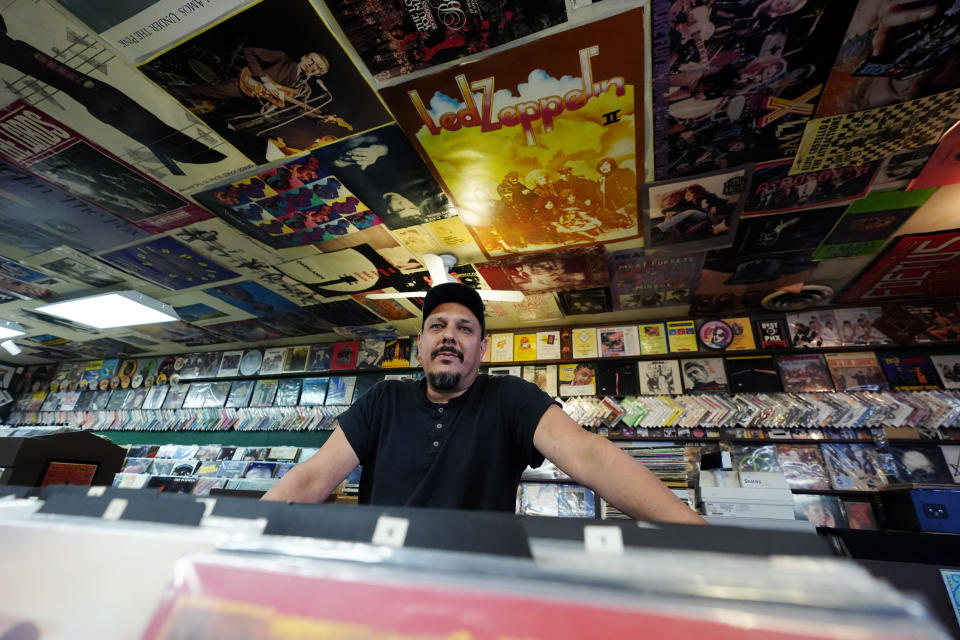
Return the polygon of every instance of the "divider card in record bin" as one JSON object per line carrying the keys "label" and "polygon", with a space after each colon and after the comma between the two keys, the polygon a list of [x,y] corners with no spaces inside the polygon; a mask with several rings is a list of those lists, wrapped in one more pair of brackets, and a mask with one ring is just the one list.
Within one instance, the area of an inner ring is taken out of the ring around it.
{"label": "divider card in record bin", "polygon": [[405,132],[418,145],[460,209],[460,216],[487,256],[640,238],[637,198],[637,177],[644,175],[643,155],[636,152],[643,137],[642,110],[644,12],[636,8],[472,61],[383,88],[381,94]]}

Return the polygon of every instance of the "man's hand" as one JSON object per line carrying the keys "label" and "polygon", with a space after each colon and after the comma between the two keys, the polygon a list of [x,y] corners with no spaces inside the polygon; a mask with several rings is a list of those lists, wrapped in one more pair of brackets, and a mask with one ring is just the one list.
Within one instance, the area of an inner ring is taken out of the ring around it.
{"label": "man's hand", "polygon": [[889,39],[892,28],[932,18],[940,11],[940,5],[934,1],[923,2],[918,4],[917,0],[881,0],[878,9],[878,23],[876,32],[873,39],[873,57],[883,58],[889,45],[893,44]]}
{"label": "man's hand", "polygon": [[265,76],[260,79],[262,86],[271,97],[275,99],[270,101],[275,101],[280,107],[285,103],[285,94],[282,88],[271,80],[269,77]]}

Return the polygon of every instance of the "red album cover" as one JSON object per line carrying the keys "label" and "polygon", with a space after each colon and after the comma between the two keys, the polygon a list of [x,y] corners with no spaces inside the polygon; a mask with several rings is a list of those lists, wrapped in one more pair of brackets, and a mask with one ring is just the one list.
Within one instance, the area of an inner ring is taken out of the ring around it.
{"label": "red album cover", "polygon": [[347,370],[356,368],[359,352],[360,341],[348,341],[334,344],[330,364],[330,370]]}
{"label": "red album cover", "polygon": [[98,464],[89,464],[65,462],[50,462],[41,480],[40,486],[57,485],[90,486],[98,468]]}

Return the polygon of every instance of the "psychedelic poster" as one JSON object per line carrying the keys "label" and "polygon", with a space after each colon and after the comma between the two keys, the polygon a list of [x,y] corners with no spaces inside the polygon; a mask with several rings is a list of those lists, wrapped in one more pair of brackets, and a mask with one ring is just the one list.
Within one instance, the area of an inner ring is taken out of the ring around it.
{"label": "psychedelic poster", "polygon": [[960,60],[960,15],[956,1],[919,0],[914,2],[888,2],[884,0],[860,0],[848,28],[816,113],[820,117],[866,110],[927,96],[960,87],[957,65]]}
{"label": "psychedelic poster", "polygon": [[614,309],[619,310],[689,304],[692,293],[696,288],[703,261],[703,254],[696,254],[680,256],[646,256],[642,250],[626,250],[613,253],[610,257],[609,266]]}
{"label": "psychedelic poster", "polygon": [[888,251],[865,270],[843,294],[839,302],[867,302],[922,297],[930,299],[955,295],[960,281],[960,229],[902,236],[894,242]]}
{"label": "psychedelic poster", "polygon": [[387,123],[391,117],[308,0],[273,0],[252,5],[140,66],[140,70],[258,165],[327,144],[336,140]]}
{"label": "psychedelic poster", "polygon": [[686,253],[730,246],[734,239],[742,210],[748,196],[753,167],[748,165],[686,179],[679,179],[643,185],[643,223],[646,251],[653,253]]}
{"label": "psychedelic poster", "polygon": [[155,233],[212,217],[204,209],[191,203],[175,192],[141,173],[97,145],[84,138],[62,123],[22,100],[18,100],[0,111],[0,157],[17,166],[27,169],[42,178],[148,232]]}
{"label": "psychedelic poster", "polygon": [[34,254],[53,249],[62,244],[84,252],[103,250],[139,239],[148,237],[148,233],[93,205],[78,199],[38,178],[0,161],[0,241],[30,254]]}
{"label": "psychedelic poster", "polygon": [[802,0],[688,3],[670,0],[656,0],[652,3],[653,43],[654,140],[656,179],[693,175],[752,161],[766,161],[794,155],[806,122],[814,111],[855,6],[854,1]]}
{"label": "psychedelic poster", "polygon": [[380,219],[373,213],[311,154],[258,174],[196,194],[195,198],[225,220],[245,233],[273,248],[298,247],[337,239],[381,223]]}
{"label": "psychedelic poster", "polygon": [[567,16],[564,0],[527,0],[519,2],[504,0],[479,0],[471,2],[405,2],[401,0],[382,2],[371,0],[329,0],[326,4],[335,16],[339,25],[375,78],[384,80],[454,60],[501,45],[566,21]]}
{"label": "psychedelic poster", "polygon": [[391,229],[400,229],[444,219],[454,214],[454,210],[446,196],[400,128],[395,123],[324,147],[312,153],[340,182],[372,210]]}
{"label": "psychedelic poster", "polygon": [[234,278],[238,275],[205,256],[197,253],[176,239],[164,236],[159,236],[146,242],[103,254],[101,258],[123,270],[165,288],[177,290]]}
{"label": "psychedelic poster", "polygon": [[428,158],[460,211],[460,216],[486,255],[494,257],[580,244],[597,244],[640,237],[637,201],[637,179],[645,174],[642,159],[636,150],[643,137],[642,112],[644,15],[642,9],[635,9],[479,59],[380,90],[403,129]]}
{"label": "psychedelic poster", "polygon": [[861,197],[868,191],[879,167],[879,162],[789,176],[792,159],[784,159],[756,165],[743,217],[828,205]]}
{"label": "psychedelic poster", "polygon": [[19,98],[67,125],[81,136],[96,142],[122,161],[179,192],[189,192],[223,179],[248,167],[250,163],[131,67],[85,25],[61,12],[45,0],[13,0],[5,3],[0,14],[7,29],[0,37],[0,103],[6,105]]}

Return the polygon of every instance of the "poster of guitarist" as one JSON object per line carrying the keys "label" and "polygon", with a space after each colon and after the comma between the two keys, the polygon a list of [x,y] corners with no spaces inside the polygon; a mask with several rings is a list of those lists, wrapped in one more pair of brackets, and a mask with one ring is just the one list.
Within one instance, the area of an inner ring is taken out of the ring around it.
{"label": "poster of guitarist", "polygon": [[324,145],[389,121],[386,110],[306,0],[281,0],[256,4],[141,66],[141,70],[259,165]]}

